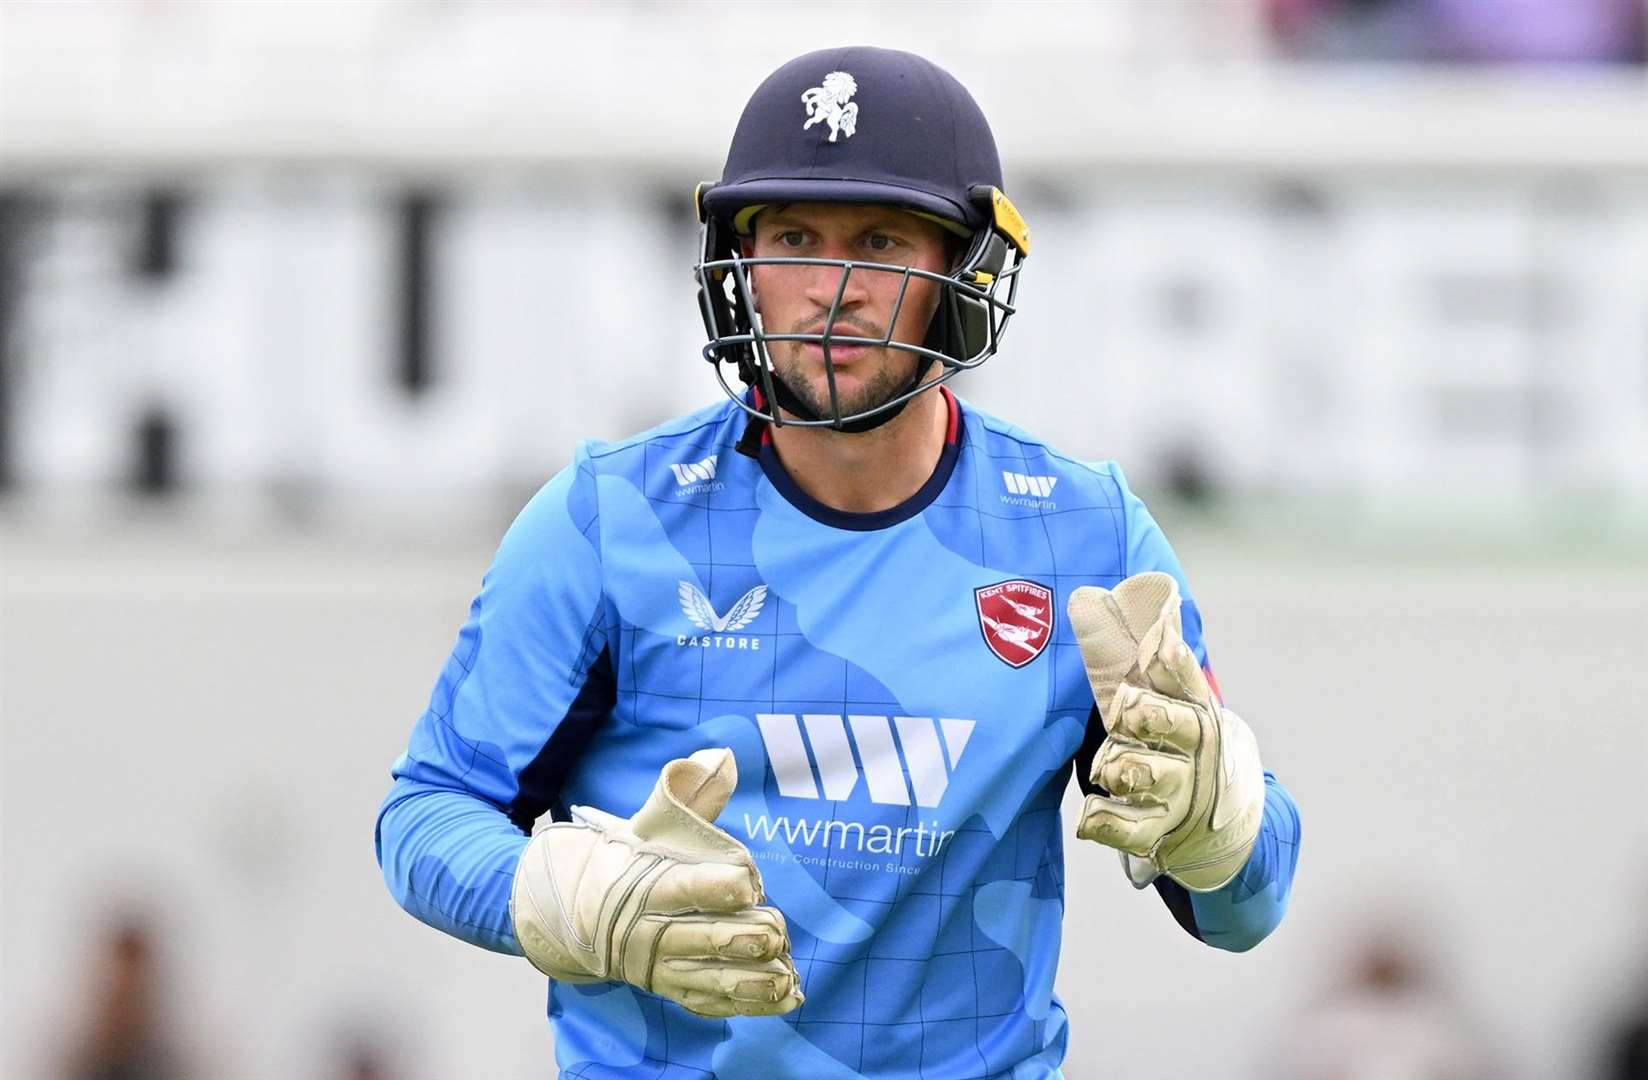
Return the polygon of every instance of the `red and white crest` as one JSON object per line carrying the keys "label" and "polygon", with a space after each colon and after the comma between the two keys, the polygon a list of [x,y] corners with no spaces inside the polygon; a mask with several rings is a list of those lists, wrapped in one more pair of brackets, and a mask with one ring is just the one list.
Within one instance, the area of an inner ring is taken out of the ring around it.
{"label": "red and white crest", "polygon": [[1053,622],[1053,595],[1051,589],[1020,578],[975,589],[975,600],[981,628],[986,644],[997,657],[1014,668],[1022,667],[1039,656],[1052,636]]}

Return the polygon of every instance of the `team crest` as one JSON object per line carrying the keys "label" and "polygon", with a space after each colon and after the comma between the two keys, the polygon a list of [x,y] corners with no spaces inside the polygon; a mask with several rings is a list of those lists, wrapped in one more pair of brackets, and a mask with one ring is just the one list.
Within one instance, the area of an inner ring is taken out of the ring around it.
{"label": "team crest", "polygon": [[1052,635],[1053,609],[1051,589],[1019,578],[975,589],[975,599],[980,625],[986,644],[996,656],[1011,667],[1020,668],[1032,661],[1043,651]]}
{"label": "team crest", "polygon": [[808,118],[803,127],[804,132],[820,122],[828,125],[830,132],[828,141],[835,143],[839,134],[850,138],[855,132],[859,106],[850,100],[857,90],[856,81],[849,73],[838,71],[826,75],[821,86],[805,91],[802,96]]}

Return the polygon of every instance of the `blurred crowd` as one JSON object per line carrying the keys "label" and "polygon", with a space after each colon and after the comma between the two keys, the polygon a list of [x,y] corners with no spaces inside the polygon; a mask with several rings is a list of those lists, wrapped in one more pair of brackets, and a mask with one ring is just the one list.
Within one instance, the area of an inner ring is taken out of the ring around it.
{"label": "blurred crowd", "polygon": [[[1323,983],[1292,1016],[1272,1018],[1260,1059],[1241,1071],[1255,1080],[1490,1080],[1526,1074],[1505,1058],[1500,1044],[1471,1005],[1451,987],[1430,947],[1394,922],[1349,934],[1350,947],[1321,972]],[[83,974],[83,1015],[65,1019],[55,1080],[205,1080],[217,1072],[184,1048],[206,1046],[205,1032],[195,1031],[171,1009],[165,959],[167,943],[155,923],[138,914],[124,913],[105,925],[94,970]],[[1563,1080],[1648,1080],[1648,953],[1630,959],[1636,977],[1630,993],[1595,1010],[1599,1025],[1586,1039],[1594,1054],[1588,1076]],[[334,1080],[390,1080],[398,1076],[378,1036],[345,1029],[336,1036]],[[1065,1067],[1074,1078],[1090,1075],[1082,1062],[1071,1059]]]}
{"label": "blurred crowd", "polygon": [[[60,1048],[46,1052],[58,1062],[52,1080],[207,1080],[224,1072],[241,1075],[233,1066],[234,1047],[201,1051],[213,1033],[202,1031],[174,1011],[166,961],[167,942],[156,921],[141,913],[123,912],[104,925],[93,970],[83,974],[83,990],[75,997],[84,1007],[83,1015],[65,1018],[62,1031],[48,1037]],[[336,1034],[335,1068],[321,1080],[390,1080],[397,1076],[376,1036],[346,1029]]]}
{"label": "blurred crowd", "polygon": [[[1298,1014],[1277,1027],[1271,1057],[1255,1076],[1275,1080],[1484,1080],[1527,1075],[1508,1055],[1469,1001],[1462,999],[1441,974],[1435,957],[1401,931],[1389,926],[1369,932],[1343,961],[1335,979]],[[1648,982],[1633,996],[1598,1011],[1603,1020],[1588,1038],[1593,1058],[1588,1074],[1594,1080],[1648,1080]]]}
{"label": "blurred crowd", "polygon": [[1403,61],[1462,63],[1643,63],[1648,57],[1648,17],[1640,0],[1266,0],[1271,33],[1285,55],[1306,60]]}

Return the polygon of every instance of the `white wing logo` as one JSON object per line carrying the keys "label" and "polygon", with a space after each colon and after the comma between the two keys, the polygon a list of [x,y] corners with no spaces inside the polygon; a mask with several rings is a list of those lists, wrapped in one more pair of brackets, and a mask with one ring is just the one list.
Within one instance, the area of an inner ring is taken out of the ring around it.
{"label": "white wing logo", "polygon": [[767,592],[767,585],[759,585],[746,592],[732,607],[725,617],[718,616],[706,595],[694,584],[680,580],[678,590],[682,609],[687,618],[701,629],[717,633],[725,633],[741,630],[757,618],[763,607]]}

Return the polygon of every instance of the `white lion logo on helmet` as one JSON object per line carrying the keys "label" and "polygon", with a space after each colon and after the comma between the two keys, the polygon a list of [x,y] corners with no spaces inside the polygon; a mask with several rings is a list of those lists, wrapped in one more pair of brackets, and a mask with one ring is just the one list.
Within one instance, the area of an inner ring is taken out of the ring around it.
{"label": "white lion logo on helmet", "polygon": [[851,138],[855,131],[859,105],[849,102],[857,88],[855,78],[847,72],[837,71],[826,75],[821,86],[810,89],[803,93],[802,98],[809,118],[804,125],[803,131],[822,121],[828,124],[830,131],[829,142],[835,142],[839,133]]}

